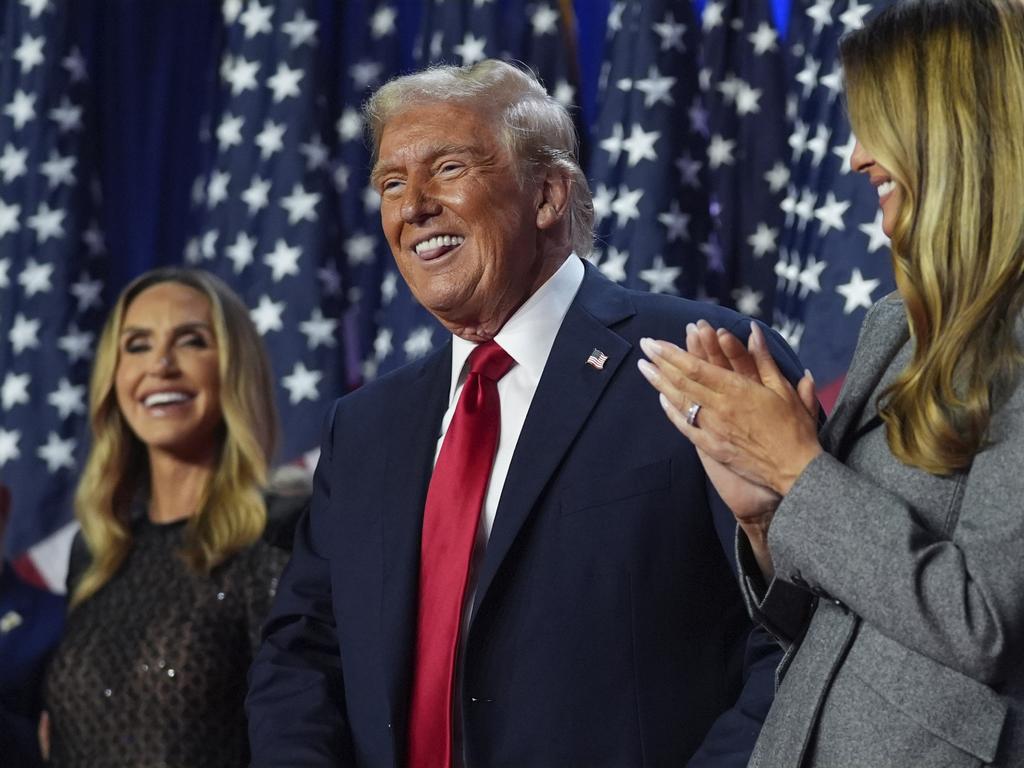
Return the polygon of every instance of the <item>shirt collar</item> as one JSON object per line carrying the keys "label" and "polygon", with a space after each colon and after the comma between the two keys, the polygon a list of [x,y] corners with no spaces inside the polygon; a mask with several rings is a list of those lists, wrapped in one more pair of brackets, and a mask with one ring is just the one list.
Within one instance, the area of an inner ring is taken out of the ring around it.
{"label": "shirt collar", "polygon": [[[576,254],[571,254],[559,268],[506,322],[495,337],[495,341],[523,368],[535,385],[539,381],[559,328],[583,280],[585,271],[582,260]],[[449,399],[450,405],[462,376],[462,371],[469,356],[479,343],[452,336],[452,372]]]}

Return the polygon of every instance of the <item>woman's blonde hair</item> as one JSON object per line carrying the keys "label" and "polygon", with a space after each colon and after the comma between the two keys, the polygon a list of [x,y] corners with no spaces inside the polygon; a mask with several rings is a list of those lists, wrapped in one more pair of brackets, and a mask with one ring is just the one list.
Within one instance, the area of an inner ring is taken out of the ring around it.
{"label": "woman's blonde hair", "polygon": [[189,568],[205,574],[234,553],[257,541],[265,527],[266,513],[262,493],[276,440],[277,422],[270,366],[263,343],[244,304],[219,278],[197,269],[163,268],[142,274],[124,289],[109,316],[99,342],[90,385],[91,448],[75,497],[75,512],[91,555],[91,563],[74,588],[70,604],[73,608],[97,592],[117,571],[131,547],[130,505],[149,480],[146,448],[130,429],[118,406],[115,390],[115,377],[119,356],[119,336],[125,314],[133,300],[146,289],[163,282],[175,282],[201,292],[209,300],[218,354],[223,435],[216,467],[201,500],[199,512],[188,520],[182,555]]}
{"label": "woman's blonde hair", "polygon": [[858,139],[891,174],[904,199],[893,229],[892,252],[896,281],[905,304],[916,345],[912,361],[885,393],[881,410],[891,451],[904,462],[942,476],[967,467],[986,443],[992,411],[1015,383],[1022,358],[1014,334],[1024,306],[1024,211],[1020,205],[1024,179],[1024,4],[1019,0],[910,0],[891,7],[841,43],[851,121]]}

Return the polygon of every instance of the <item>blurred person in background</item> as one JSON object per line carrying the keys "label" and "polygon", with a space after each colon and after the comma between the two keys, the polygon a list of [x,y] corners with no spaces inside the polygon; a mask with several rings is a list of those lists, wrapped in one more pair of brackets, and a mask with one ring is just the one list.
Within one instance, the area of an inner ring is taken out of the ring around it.
{"label": "blurred person in background", "polygon": [[891,238],[898,291],[877,303],[867,315],[843,393],[820,435],[816,430],[813,380],[807,375],[795,389],[781,378],[756,329],[747,348],[729,333],[695,325],[687,334],[688,353],[666,342],[642,342],[654,365],[640,364],[663,397],[668,416],[701,451],[705,467],[740,522],[738,545],[749,609],[788,649],[780,672],[781,683],[750,763],[763,766],[940,766],[1024,766],[1024,556],[1024,381],[1024,209],[1024,4],[1019,0],[911,0],[890,7],[841,44],[850,116],[858,141],[850,165],[877,187],[885,231]]}
{"label": "blurred person in background", "polygon": [[[63,625],[65,604],[63,598],[28,583],[21,578],[9,562],[0,559],[0,754],[3,764],[25,768],[34,768],[42,764],[37,738],[37,725],[42,707],[42,683],[46,660],[58,643]],[[0,552],[11,508],[11,496],[8,488],[0,483]]]}
{"label": "blurred person in background", "polygon": [[259,629],[288,554],[262,540],[267,514],[263,495],[277,427],[270,367],[264,347],[243,303],[222,281],[201,271],[169,268],[148,272],[131,283],[117,300],[99,343],[89,394],[93,445],[75,497],[82,542],[73,548],[69,576],[70,610],[65,634],[47,675],[44,698],[51,723],[40,736],[57,766],[242,766],[248,764],[244,700],[247,671],[257,643]]}

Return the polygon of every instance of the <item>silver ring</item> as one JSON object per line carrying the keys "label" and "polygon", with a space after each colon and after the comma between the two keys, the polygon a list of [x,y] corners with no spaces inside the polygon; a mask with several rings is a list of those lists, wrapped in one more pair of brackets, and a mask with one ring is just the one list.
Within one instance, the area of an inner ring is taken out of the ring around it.
{"label": "silver ring", "polygon": [[688,425],[695,427],[697,418],[702,406],[697,403],[693,403],[688,409],[686,413],[686,421]]}

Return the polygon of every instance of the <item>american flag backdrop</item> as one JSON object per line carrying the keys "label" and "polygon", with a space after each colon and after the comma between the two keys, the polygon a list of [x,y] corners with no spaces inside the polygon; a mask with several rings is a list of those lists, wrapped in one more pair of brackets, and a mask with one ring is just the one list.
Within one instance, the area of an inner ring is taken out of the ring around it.
{"label": "american flag backdrop", "polygon": [[784,219],[781,207],[790,173],[785,157],[787,130],[785,115],[785,54],[768,0],[713,0],[705,8],[701,22],[704,33],[701,85],[707,113],[708,165],[710,176],[711,209],[715,222],[716,247],[720,250],[724,273],[723,298],[744,314],[771,322],[774,303],[774,271]]}
{"label": "american flag backdrop", "polygon": [[[586,146],[585,169],[594,191],[598,238],[592,260],[611,279],[633,287],[726,303],[771,322],[790,340],[830,396],[841,382],[865,308],[893,285],[874,192],[847,169],[852,143],[843,108],[835,45],[841,34],[862,24],[874,7],[856,0],[794,0],[788,36],[775,27],[769,0],[710,0],[699,13],[689,0],[610,1],[596,83],[598,109],[581,128]],[[200,130],[202,164],[191,194],[191,222],[182,262],[209,269],[227,280],[245,299],[272,355],[284,438],[279,460],[291,461],[314,449],[327,404],[343,392],[428,352],[446,339],[443,330],[410,298],[380,233],[378,196],[368,185],[370,160],[359,108],[371,90],[392,76],[430,62],[471,63],[489,55],[515,58],[533,67],[555,96],[575,110],[583,102],[574,13],[591,7],[581,0],[421,0],[222,0],[217,21],[217,67],[191,94],[206,105]],[[98,327],[119,285],[106,285],[110,261],[103,235],[118,219],[102,214],[94,169],[111,158],[97,157],[89,104],[101,87],[90,67],[88,6],[69,0],[0,0],[0,479],[13,490],[14,512],[4,549],[11,556],[33,551],[51,587],[62,580],[74,482],[86,450],[85,387]]]}
{"label": "american flag backdrop", "polygon": [[204,131],[209,162],[193,188],[196,206],[195,231],[186,248],[185,260],[222,276],[251,307],[251,315],[270,352],[277,386],[280,418],[283,425],[282,457],[295,458],[312,448],[327,403],[346,388],[341,322],[343,296],[338,261],[341,239],[335,193],[337,181],[330,160],[336,136],[329,91],[334,29],[319,21],[314,0],[251,1],[223,3],[224,40],[218,76],[212,86],[211,107]]}
{"label": "american flag backdrop", "polygon": [[91,82],[86,57],[77,40],[88,39],[88,19],[44,0],[3,3],[0,39],[0,480],[12,490],[12,511],[4,551],[21,556],[15,565],[25,577],[59,591],[63,586],[67,548],[74,530],[70,525],[73,487],[88,447],[87,384],[95,342],[105,314],[105,279],[108,269],[95,175],[95,138],[91,130]]}
{"label": "american flag backdrop", "polygon": [[786,162],[790,175],[781,209],[785,216],[776,269],[774,323],[815,376],[822,401],[829,408],[839,393],[866,309],[895,287],[887,239],[882,230],[877,194],[863,178],[851,171],[849,162],[855,143],[842,102],[842,75],[836,53],[840,35],[862,27],[868,16],[890,3],[848,0],[796,0],[790,27],[788,95],[790,124]]}
{"label": "american flag backdrop", "polygon": [[689,0],[652,0],[642,3],[619,1],[612,6],[607,25],[606,59],[601,72],[599,88],[600,107],[586,170],[593,192],[597,240],[592,258],[605,276],[623,285],[655,292],[719,300],[725,276],[723,258],[712,228],[708,176],[713,160],[707,153],[708,111],[699,89],[701,27]]}

